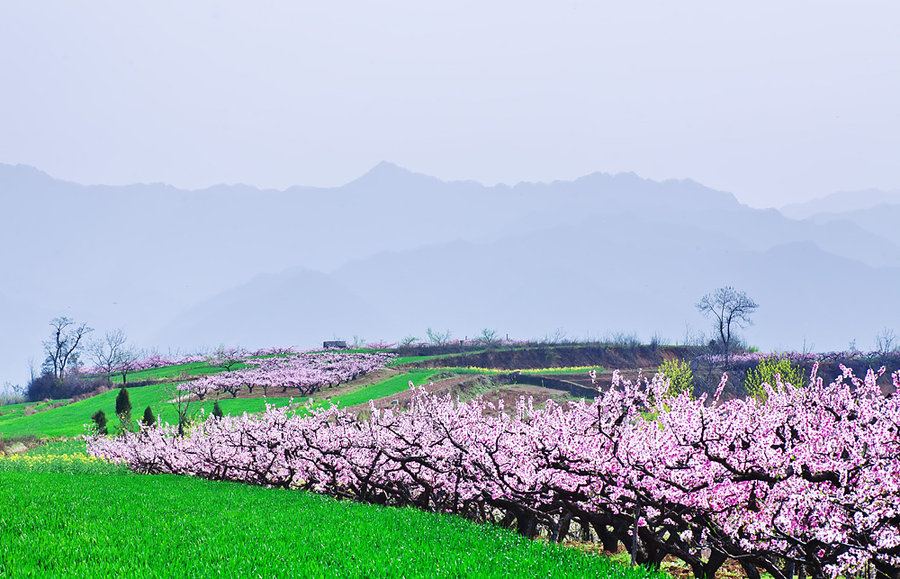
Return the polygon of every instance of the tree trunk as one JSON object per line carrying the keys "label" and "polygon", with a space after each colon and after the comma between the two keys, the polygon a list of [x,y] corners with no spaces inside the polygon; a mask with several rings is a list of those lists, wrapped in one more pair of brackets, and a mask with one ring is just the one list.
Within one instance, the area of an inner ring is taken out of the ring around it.
{"label": "tree trunk", "polygon": [[877,561],[875,563],[876,575],[876,579],[900,579],[900,569],[883,562]]}
{"label": "tree trunk", "polygon": [[561,543],[568,534],[572,517],[570,513],[566,512],[561,516],[557,525],[551,538],[551,542]]}
{"label": "tree trunk", "polygon": [[534,516],[529,514],[523,513],[517,517],[517,531],[524,536],[530,539],[533,539],[536,533],[536,520]]}
{"label": "tree trunk", "polygon": [[[727,559],[723,554],[717,551],[712,551],[705,564],[701,561],[696,563],[691,564],[692,570],[696,579],[715,579],[716,574]],[[757,572],[757,579],[759,576]]]}

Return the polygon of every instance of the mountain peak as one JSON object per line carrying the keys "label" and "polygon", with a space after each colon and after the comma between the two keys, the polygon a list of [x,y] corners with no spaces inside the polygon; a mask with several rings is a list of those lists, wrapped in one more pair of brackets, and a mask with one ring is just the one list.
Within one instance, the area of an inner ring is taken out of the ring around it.
{"label": "mountain peak", "polygon": [[371,169],[360,177],[352,181],[345,186],[349,187],[362,186],[368,187],[389,186],[400,184],[415,183],[438,183],[441,181],[437,178],[414,172],[393,163],[386,161],[381,161]]}
{"label": "mountain peak", "polygon": [[36,181],[41,180],[48,181],[54,179],[44,172],[32,166],[23,164],[18,164],[14,165],[10,164],[0,163],[0,177],[4,182],[21,181]]}
{"label": "mountain peak", "polygon": [[384,172],[405,173],[410,173],[412,172],[394,163],[387,161],[383,160],[375,165],[368,173]]}

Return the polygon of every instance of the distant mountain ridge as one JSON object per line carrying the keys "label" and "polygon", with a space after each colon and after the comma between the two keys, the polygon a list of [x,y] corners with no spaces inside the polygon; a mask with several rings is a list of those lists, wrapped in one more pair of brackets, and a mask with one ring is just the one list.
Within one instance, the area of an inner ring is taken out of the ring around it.
{"label": "distant mountain ridge", "polygon": [[786,216],[797,219],[805,219],[821,214],[829,214],[836,215],[867,210],[884,205],[900,205],[900,190],[889,191],[874,189],[857,191],[847,191],[834,193],[825,197],[801,203],[785,205],[780,211]]}
{"label": "distant mountain ridge", "polygon": [[[286,344],[308,346],[333,337],[397,338],[437,326],[463,336],[490,326],[519,337],[539,337],[563,328],[570,336],[632,330],[648,339],[655,331],[674,339],[688,327],[707,328],[692,307],[701,294],[723,284],[741,285],[764,305],[747,337],[762,347],[798,347],[805,336],[822,347],[842,347],[849,339],[867,340],[896,316],[891,303],[876,311],[879,295],[897,295],[900,248],[884,231],[857,223],[788,219],[775,210],[756,210],[740,204],[733,196],[689,180],[657,182],[629,173],[594,173],[572,181],[485,186],[472,181],[445,181],[382,162],[360,178],[336,188],[292,187],[281,191],[244,185],[219,185],[189,192],[159,183],[122,186],[79,185],[57,180],[32,167],[0,165],[0,196],[10,223],[0,230],[0,254],[6,275],[2,324],[13,329],[0,336],[0,381],[24,374],[28,357],[38,358],[49,318],[69,314],[101,330],[123,326],[137,344],[184,348],[239,342],[243,346]],[[866,303],[839,297],[831,288],[850,283]],[[825,312],[841,312],[840,321]]]}

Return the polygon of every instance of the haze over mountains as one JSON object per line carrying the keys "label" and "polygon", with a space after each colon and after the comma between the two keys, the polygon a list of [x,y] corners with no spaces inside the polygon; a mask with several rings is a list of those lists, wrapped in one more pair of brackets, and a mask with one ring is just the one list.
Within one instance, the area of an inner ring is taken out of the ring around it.
{"label": "haze over mountains", "polygon": [[862,348],[872,347],[875,334],[886,327],[900,329],[900,248],[900,191],[840,194],[780,211],[747,208],[730,195],[691,181],[650,181],[631,174],[591,174],[575,181],[486,187],[474,182],[446,182],[384,163],[345,186],[327,189],[295,187],[280,192],[240,185],[185,192],[160,183],[116,187],[79,185],[56,180],[31,167],[0,165],[0,192],[6,217],[0,235],[4,282],[0,287],[0,381],[23,382],[30,357],[39,368],[50,318],[65,314],[102,331],[124,327],[134,345],[186,351],[225,345],[310,347],[331,338],[395,341],[410,334],[422,338],[427,327],[472,337],[485,327],[516,338],[538,338],[554,334],[593,338],[624,332],[675,343],[709,330],[693,306],[703,294],[721,285],[735,285],[761,304],[753,326],[744,332],[749,343],[767,349],[844,349],[852,339]]}

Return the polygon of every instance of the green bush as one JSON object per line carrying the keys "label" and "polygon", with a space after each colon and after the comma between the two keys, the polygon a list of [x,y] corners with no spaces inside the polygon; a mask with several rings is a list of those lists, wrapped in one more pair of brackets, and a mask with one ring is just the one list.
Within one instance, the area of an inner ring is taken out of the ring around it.
{"label": "green bush", "polygon": [[776,377],[780,376],[781,383],[789,383],[796,386],[802,386],[806,379],[804,371],[800,366],[793,363],[787,357],[779,356],[772,356],[761,359],[756,367],[749,370],[744,381],[744,385],[749,394],[760,400],[765,400],[767,396],[764,384],[768,384],[775,389],[777,382]]}
{"label": "green bush", "polygon": [[687,392],[690,398],[694,398],[694,389],[692,369],[689,361],[678,359],[667,360],[659,367],[658,372],[664,375],[670,382],[670,386],[667,394],[674,397],[679,395],[683,392]]}
{"label": "green bush", "polygon": [[153,413],[151,407],[148,405],[145,410],[143,416],[142,423],[147,427],[152,427],[156,422],[156,418]]}
{"label": "green bush", "polygon": [[132,423],[131,414],[132,406],[127,388],[123,385],[120,389],[116,399],[115,408],[116,406],[116,414],[119,418],[122,426],[123,431],[132,429]]}
{"label": "green bush", "polygon": [[108,434],[107,427],[107,419],[105,414],[102,410],[98,410],[92,415],[91,419],[93,420],[97,427],[98,432],[100,435],[104,435]]}
{"label": "green bush", "polygon": [[217,418],[222,418],[224,417],[224,413],[221,408],[219,404],[219,401],[217,400],[214,405],[212,415]]}

